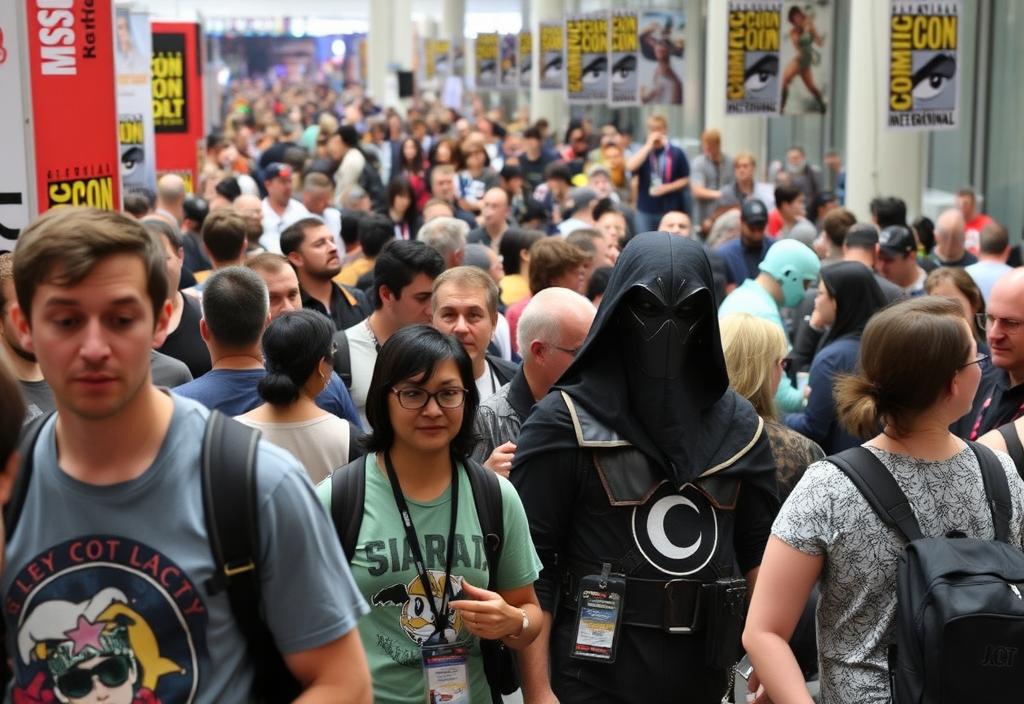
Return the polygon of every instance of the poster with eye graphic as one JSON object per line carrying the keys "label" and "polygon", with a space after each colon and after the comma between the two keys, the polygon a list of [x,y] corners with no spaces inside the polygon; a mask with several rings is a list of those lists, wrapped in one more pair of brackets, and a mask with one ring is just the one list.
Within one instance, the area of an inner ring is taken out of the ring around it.
{"label": "poster with eye graphic", "polygon": [[482,33],[477,35],[475,42],[475,79],[477,88],[482,90],[498,88],[499,75],[499,33]]}
{"label": "poster with eye graphic", "polygon": [[892,130],[945,130],[957,128],[960,82],[958,67],[960,60],[962,6],[960,0],[937,2],[899,2],[891,0],[889,19],[890,30],[888,51],[889,75],[886,109],[886,124]]}
{"label": "poster with eye graphic", "polygon": [[531,83],[532,63],[533,59],[532,40],[533,34],[528,30],[521,30],[518,36],[519,45],[518,50],[519,76],[519,86],[524,89],[529,90]]}
{"label": "poster with eye graphic", "polygon": [[638,89],[638,16],[637,11],[613,11],[609,25],[609,58],[610,66],[608,103],[614,107],[635,105],[639,103]]}
{"label": "poster with eye graphic", "polygon": [[561,91],[565,89],[565,62],[564,51],[565,29],[561,22],[548,23],[540,22],[538,28],[540,47],[539,55],[540,67],[539,86],[541,90],[554,90]]}
{"label": "poster with eye graphic", "polygon": [[500,39],[500,67],[499,86],[506,90],[518,89],[519,85],[518,52],[518,34],[501,34]]}
{"label": "poster with eye graphic", "polygon": [[783,7],[783,22],[780,57],[781,67],[781,93],[780,112],[785,115],[814,114],[825,114],[830,100],[831,89],[833,7],[833,0],[787,0]]}
{"label": "poster with eye graphic", "polygon": [[780,35],[782,23],[782,0],[729,0],[727,24],[726,91],[726,115],[778,114],[780,105]]}
{"label": "poster with eye graphic", "polygon": [[608,36],[609,16],[606,12],[567,16],[566,23],[566,80],[567,98],[570,103],[581,104],[605,103],[608,98]]}
{"label": "poster with eye graphic", "polygon": [[639,101],[643,104],[681,105],[683,101],[683,79],[685,75],[685,39],[686,19],[685,12],[680,9],[653,9],[640,12],[638,23],[638,45],[639,49],[638,84]]}

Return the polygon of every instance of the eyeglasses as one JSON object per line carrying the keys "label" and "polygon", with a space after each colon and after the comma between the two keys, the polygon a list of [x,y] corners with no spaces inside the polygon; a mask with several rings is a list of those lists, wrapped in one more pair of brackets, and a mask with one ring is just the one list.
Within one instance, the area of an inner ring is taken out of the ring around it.
{"label": "eyeglasses", "polygon": [[435,400],[441,409],[455,409],[461,407],[465,401],[467,390],[463,388],[445,388],[433,393],[420,388],[410,387],[401,389],[392,389],[398,400],[400,406],[407,410],[419,410],[425,407],[431,399]]}
{"label": "eyeglasses", "polygon": [[977,353],[975,359],[971,361],[961,365],[957,369],[963,369],[973,364],[979,364],[979,365],[990,358],[990,355],[981,353]]}
{"label": "eyeglasses", "polygon": [[991,329],[998,323],[1007,334],[1015,334],[1019,332],[1024,321],[1017,319],[999,317],[988,314],[977,313],[976,316],[976,321],[979,327],[987,330]]}
{"label": "eyeglasses", "polygon": [[549,343],[545,343],[549,347],[556,349],[565,353],[574,358],[578,355],[579,351],[582,349],[582,345],[575,348],[566,348],[556,345]]}
{"label": "eyeglasses", "polygon": [[111,688],[123,685],[129,678],[131,666],[127,656],[119,655],[108,658],[91,668],[75,668],[56,678],[56,686],[67,698],[85,698],[94,688],[94,676],[106,687]]}

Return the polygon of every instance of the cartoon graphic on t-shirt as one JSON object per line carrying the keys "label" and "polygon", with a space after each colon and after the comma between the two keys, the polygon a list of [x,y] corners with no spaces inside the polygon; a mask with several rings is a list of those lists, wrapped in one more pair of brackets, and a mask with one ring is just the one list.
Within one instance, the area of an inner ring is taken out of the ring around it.
{"label": "cartoon graphic on t-shirt", "polygon": [[[422,582],[417,574],[408,584],[396,584],[385,588],[374,594],[371,601],[374,606],[388,605],[401,606],[400,622],[403,629],[410,639],[418,645],[425,643],[435,632],[433,602],[440,603],[446,581],[444,571],[427,569],[427,575],[434,602],[426,596]],[[463,626],[461,613],[450,608],[449,620],[445,629],[445,640],[449,643],[454,643]],[[462,576],[452,575],[452,587],[449,602],[462,598]]]}
{"label": "cartoon graphic on t-shirt", "polygon": [[44,551],[21,569],[8,590],[4,603],[8,624],[16,645],[14,701],[22,704],[103,702],[110,704],[155,704],[193,701],[198,686],[200,661],[205,659],[206,608],[192,580],[179,567],[163,555],[142,544],[124,538],[105,536],[72,540]]}

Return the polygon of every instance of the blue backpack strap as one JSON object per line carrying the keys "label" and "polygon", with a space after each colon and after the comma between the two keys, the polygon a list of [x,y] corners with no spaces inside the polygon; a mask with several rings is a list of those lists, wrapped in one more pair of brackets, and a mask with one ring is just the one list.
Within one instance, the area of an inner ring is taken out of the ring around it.
{"label": "blue backpack strap", "polygon": [[972,441],[967,442],[977,457],[981,471],[984,487],[992,516],[996,540],[1006,543],[1010,543],[1010,518],[1012,514],[1012,508],[1008,481],[1001,462],[990,448]]}
{"label": "blue backpack strap", "polygon": [[908,500],[889,471],[874,454],[864,447],[855,447],[825,458],[839,468],[852,482],[885,525],[899,534],[905,541],[910,542],[924,537]]}

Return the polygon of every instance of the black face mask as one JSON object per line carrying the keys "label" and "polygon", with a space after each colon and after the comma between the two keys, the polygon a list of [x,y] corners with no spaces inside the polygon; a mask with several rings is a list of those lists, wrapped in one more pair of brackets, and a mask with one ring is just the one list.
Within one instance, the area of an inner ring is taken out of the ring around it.
{"label": "black face mask", "polygon": [[652,379],[669,380],[680,378],[685,368],[689,342],[696,328],[709,312],[701,292],[708,289],[701,288],[686,290],[686,280],[681,280],[674,291],[670,290],[669,284],[660,276],[651,284],[638,284],[626,295],[620,319],[624,334],[622,345],[628,359],[635,360],[641,372]]}

